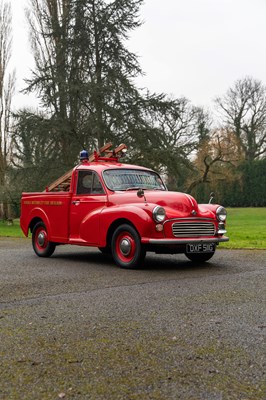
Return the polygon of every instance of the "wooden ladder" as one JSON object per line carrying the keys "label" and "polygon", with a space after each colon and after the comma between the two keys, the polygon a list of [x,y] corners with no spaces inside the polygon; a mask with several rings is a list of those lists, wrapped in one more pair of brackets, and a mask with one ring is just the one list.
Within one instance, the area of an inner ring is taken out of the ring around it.
{"label": "wooden ladder", "polygon": [[[98,150],[91,154],[88,159],[88,162],[91,162],[101,160],[107,160],[108,162],[108,158],[113,159],[113,158],[118,159],[121,155],[124,149],[127,149],[127,146],[124,144],[120,144],[116,149],[112,150],[111,151],[112,143],[107,143]],[[70,170],[46,187],[46,192],[57,191],[69,191],[70,187],[72,173],[73,169]]]}

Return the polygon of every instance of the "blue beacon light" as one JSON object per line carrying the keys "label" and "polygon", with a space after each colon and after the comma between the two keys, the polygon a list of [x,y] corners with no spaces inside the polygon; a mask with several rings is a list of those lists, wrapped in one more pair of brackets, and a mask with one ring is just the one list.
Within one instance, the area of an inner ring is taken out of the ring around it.
{"label": "blue beacon light", "polygon": [[80,152],[80,156],[79,154],[80,161],[83,161],[88,160],[89,157],[88,152],[89,151],[83,150]]}

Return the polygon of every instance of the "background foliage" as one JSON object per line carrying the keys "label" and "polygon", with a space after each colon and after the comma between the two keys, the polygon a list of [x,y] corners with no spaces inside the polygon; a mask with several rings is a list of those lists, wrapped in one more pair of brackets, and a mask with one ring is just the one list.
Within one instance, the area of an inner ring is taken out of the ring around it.
{"label": "background foliage", "polygon": [[0,117],[1,121],[0,148],[0,217],[6,219],[11,215],[19,215],[19,199],[22,191],[38,191],[76,164],[79,151],[85,148],[90,152],[111,140],[115,147],[122,142],[126,143],[129,149],[127,161],[150,167],[162,173],[166,178],[169,189],[190,192],[201,202],[207,202],[211,191],[215,192],[216,201],[227,206],[266,206],[265,186],[266,118],[266,88],[261,82],[251,77],[240,79],[223,95],[215,99],[216,119],[206,110],[195,106],[186,98],[174,98],[164,93],[150,93],[148,89],[138,89],[134,78],[143,73],[137,56],[128,49],[127,42],[130,32],[141,25],[139,12],[144,0],[30,0],[27,15],[35,67],[25,86],[25,93],[34,92],[41,107],[37,110],[22,109],[12,114],[12,98],[14,90],[14,80],[8,72],[8,61],[12,50],[11,17],[9,0],[0,0],[1,35],[0,50],[0,70],[4,71],[0,77]]}

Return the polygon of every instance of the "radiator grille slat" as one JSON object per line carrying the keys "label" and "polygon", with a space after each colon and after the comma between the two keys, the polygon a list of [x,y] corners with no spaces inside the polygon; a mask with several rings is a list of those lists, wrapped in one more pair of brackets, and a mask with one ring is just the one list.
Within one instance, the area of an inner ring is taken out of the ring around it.
{"label": "radiator grille slat", "polygon": [[213,236],[215,233],[215,225],[211,222],[177,222],[173,224],[172,225],[172,231],[174,236],[177,237],[185,237],[204,236]]}

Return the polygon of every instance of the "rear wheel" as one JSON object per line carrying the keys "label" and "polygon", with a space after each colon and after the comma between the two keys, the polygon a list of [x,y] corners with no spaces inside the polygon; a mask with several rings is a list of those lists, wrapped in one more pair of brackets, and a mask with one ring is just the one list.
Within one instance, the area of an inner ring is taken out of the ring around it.
{"label": "rear wheel", "polygon": [[118,227],[115,231],[113,235],[111,245],[112,255],[114,260],[117,265],[123,268],[134,268],[140,265],[144,259],[146,254],[145,250],[142,245],[138,234],[136,230],[131,226],[127,224],[123,224]]}
{"label": "rear wheel", "polygon": [[39,257],[48,257],[52,255],[56,247],[54,243],[49,241],[48,238],[47,230],[45,224],[42,222],[38,222],[34,227],[32,233],[32,245],[35,252]]}
{"label": "rear wheel", "polygon": [[215,251],[207,253],[185,253],[186,257],[193,262],[205,262],[212,258],[215,253]]}

